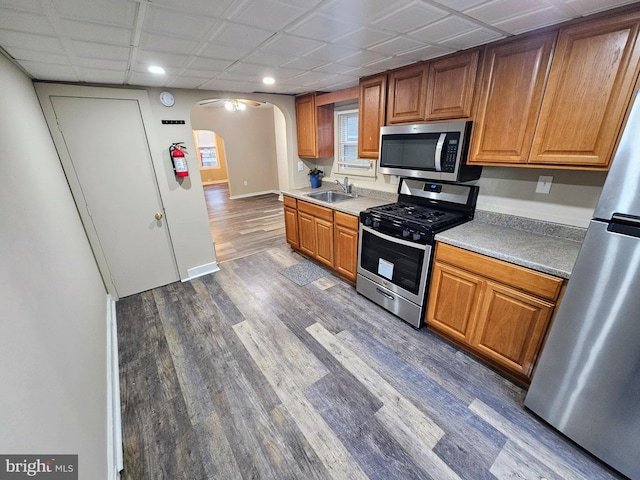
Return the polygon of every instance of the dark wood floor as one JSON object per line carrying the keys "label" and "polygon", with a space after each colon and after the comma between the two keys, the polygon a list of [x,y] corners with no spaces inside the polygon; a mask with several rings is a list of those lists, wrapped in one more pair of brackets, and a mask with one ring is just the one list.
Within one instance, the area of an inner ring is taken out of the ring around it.
{"label": "dark wood floor", "polygon": [[270,247],[281,244],[284,237],[283,205],[276,194],[268,194],[230,200],[229,195],[228,183],[204,186],[204,191],[212,237],[215,244],[216,256],[219,263],[255,253]]}
{"label": "dark wood floor", "polygon": [[352,286],[331,275],[301,287],[277,272],[304,260],[286,245],[283,236],[278,246],[222,263],[218,272],[188,282],[172,284],[120,300],[117,305],[124,443],[124,479],[438,479],[608,479],[620,477],[539,421],[522,406],[524,391],[424,328],[417,331],[360,296]]}

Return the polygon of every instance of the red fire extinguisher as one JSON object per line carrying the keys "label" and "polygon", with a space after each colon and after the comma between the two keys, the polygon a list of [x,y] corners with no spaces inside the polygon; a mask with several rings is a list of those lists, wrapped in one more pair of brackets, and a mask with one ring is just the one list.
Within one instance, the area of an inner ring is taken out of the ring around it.
{"label": "red fire extinguisher", "polygon": [[177,142],[170,145],[169,150],[174,170],[176,177],[185,177],[189,175],[188,171],[188,167],[185,156],[186,147],[183,144],[183,142]]}

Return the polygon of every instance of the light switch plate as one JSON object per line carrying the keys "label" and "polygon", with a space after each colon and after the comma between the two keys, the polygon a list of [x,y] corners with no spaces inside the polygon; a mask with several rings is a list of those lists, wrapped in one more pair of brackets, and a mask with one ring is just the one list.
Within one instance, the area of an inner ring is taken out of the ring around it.
{"label": "light switch plate", "polygon": [[297,165],[298,169],[299,172],[304,171],[304,163],[302,161],[298,161]]}
{"label": "light switch plate", "polygon": [[549,194],[553,179],[553,176],[548,176],[540,175],[538,181],[536,188],[536,193],[538,193]]}

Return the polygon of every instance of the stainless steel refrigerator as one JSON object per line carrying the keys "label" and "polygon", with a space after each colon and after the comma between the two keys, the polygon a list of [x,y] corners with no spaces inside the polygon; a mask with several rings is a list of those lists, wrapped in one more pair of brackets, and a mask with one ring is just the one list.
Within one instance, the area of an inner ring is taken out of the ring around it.
{"label": "stainless steel refrigerator", "polygon": [[542,354],[525,401],[526,406],[577,443],[628,477],[640,480],[640,102],[636,99],[609,172],[558,312]]}

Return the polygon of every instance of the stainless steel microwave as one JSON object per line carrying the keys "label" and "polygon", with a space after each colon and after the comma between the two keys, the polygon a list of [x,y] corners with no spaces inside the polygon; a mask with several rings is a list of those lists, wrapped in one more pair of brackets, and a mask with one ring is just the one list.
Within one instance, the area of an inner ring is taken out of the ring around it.
{"label": "stainless steel microwave", "polygon": [[379,172],[385,174],[454,182],[465,182],[480,179],[482,167],[466,165],[472,122],[439,122],[432,123],[409,125],[383,126],[380,131]]}

